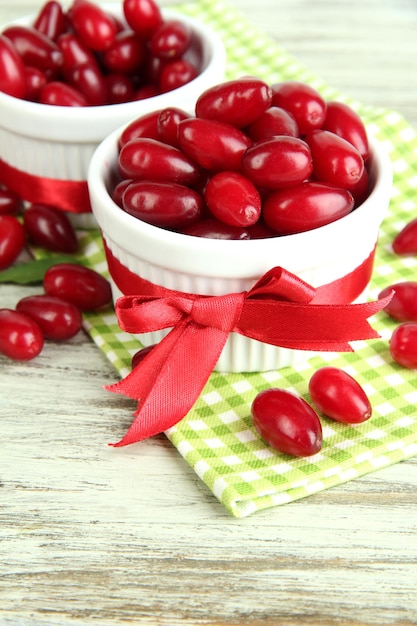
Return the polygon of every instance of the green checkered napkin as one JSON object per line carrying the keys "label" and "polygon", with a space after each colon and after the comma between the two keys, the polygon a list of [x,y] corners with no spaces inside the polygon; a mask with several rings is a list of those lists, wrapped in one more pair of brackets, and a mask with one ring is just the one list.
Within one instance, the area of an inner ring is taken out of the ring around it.
{"label": "green checkered napkin", "polygon": [[[391,359],[388,350],[388,340],[395,325],[384,313],[379,313],[371,322],[381,335],[381,339],[355,343],[355,353],[333,355],[324,353],[298,369],[289,368],[264,373],[232,374],[213,373],[197,402],[186,418],[166,433],[180,453],[223,505],[236,517],[243,517],[260,510],[299,499],[417,454],[417,372],[400,368]],[[397,231],[417,213],[415,194],[417,186],[417,134],[400,115],[391,111],[366,107],[347,99],[314,76],[268,37],[256,29],[234,9],[220,1],[201,0],[195,3],[180,5],[180,10],[204,21],[214,27],[224,39],[228,56],[227,78],[251,73],[271,83],[286,79],[302,80],[316,87],[324,97],[344,100],[356,108],[373,134],[388,147],[394,170],[394,189],[389,214],[382,226],[370,296],[375,299],[382,288],[399,280],[416,279],[417,258],[398,258],[391,253],[390,242]],[[310,458],[295,459],[278,453],[262,442],[251,425],[250,404],[259,390],[274,386],[289,389],[308,399],[307,388],[309,378],[317,368],[329,363],[344,369],[361,383],[372,402],[374,413],[370,421],[356,426],[343,425],[323,418],[324,445],[320,453]],[[130,371],[131,356],[141,347],[138,341],[120,330],[115,315],[109,312],[101,315],[89,315],[86,321],[88,332],[122,377]],[[99,234],[93,231],[81,234],[85,263],[103,273],[107,271]]]}

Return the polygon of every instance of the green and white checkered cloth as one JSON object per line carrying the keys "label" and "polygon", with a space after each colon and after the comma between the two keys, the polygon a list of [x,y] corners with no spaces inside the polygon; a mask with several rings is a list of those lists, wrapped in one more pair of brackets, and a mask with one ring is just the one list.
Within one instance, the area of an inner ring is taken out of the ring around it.
{"label": "green and white checkered cloth", "polygon": [[[355,343],[355,353],[333,355],[324,353],[298,369],[288,368],[264,373],[232,374],[213,373],[194,407],[182,421],[166,433],[175,447],[223,505],[236,517],[245,517],[257,511],[296,500],[405,459],[417,454],[417,371],[403,369],[392,361],[388,349],[388,340],[396,324],[385,314],[380,312],[371,322],[381,335],[381,339]],[[233,8],[221,1],[201,0],[194,3],[178,5],[179,10],[202,20],[216,29],[226,45],[228,58],[227,79],[251,73],[271,83],[295,78],[310,83],[326,98],[343,100],[356,108],[372,133],[387,146],[394,167],[394,188],[389,213],[382,225],[370,295],[373,300],[382,288],[400,280],[417,279],[417,257],[400,258],[391,253],[390,242],[401,227],[417,214],[417,134],[400,115],[392,111],[367,107],[347,99],[315,76],[266,35],[258,30]],[[293,390],[308,400],[308,379],[317,368],[329,363],[344,369],[362,384],[373,405],[373,418],[363,424],[352,426],[339,424],[323,417],[324,444],[321,452],[309,458],[292,458],[274,451],[259,438],[251,423],[250,406],[258,391],[273,386]],[[88,315],[85,324],[92,338],[123,377],[129,372],[132,355],[141,347],[137,340],[119,329],[115,315],[111,311],[100,315]],[[80,234],[83,247],[83,262],[106,274],[106,266],[99,233],[93,231]]]}

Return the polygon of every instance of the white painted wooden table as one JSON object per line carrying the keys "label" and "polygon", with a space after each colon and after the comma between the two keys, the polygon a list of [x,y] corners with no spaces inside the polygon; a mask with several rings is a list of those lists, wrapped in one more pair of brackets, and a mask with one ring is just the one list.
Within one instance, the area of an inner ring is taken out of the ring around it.
{"label": "white painted wooden table", "polygon": [[[13,363],[0,356],[0,625],[11,625],[152,624],[157,625],[322,624],[417,624],[417,459],[413,459],[289,505],[265,511],[243,520],[232,519],[163,436],[119,450],[106,447],[131,421],[132,402],[104,391],[101,386],[116,379],[115,370],[82,332],[66,346],[48,344],[39,358],[27,364]],[[231,0],[249,17],[329,83],[363,102],[398,109],[417,127],[417,2],[408,0]],[[1,0],[0,22],[39,8],[41,0]],[[19,298],[38,289],[0,286],[0,306],[13,306]]]}

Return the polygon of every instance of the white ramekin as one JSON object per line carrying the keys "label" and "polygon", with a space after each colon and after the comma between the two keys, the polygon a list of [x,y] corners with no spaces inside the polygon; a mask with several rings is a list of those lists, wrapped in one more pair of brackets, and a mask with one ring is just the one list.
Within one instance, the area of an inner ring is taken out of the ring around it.
{"label": "white ramekin", "polygon": [[[21,171],[36,176],[59,180],[86,181],[88,168],[92,155],[98,144],[110,133],[122,125],[148,112],[173,105],[193,113],[196,99],[205,89],[223,80],[226,61],[225,49],[221,39],[210,27],[195,19],[171,10],[162,10],[164,18],[176,17],[187,23],[200,38],[202,43],[203,71],[191,82],[173,91],[139,101],[111,105],[84,107],[68,107],[45,105],[18,99],[0,92],[0,157],[8,165]],[[86,227],[97,225],[91,213],[71,215],[77,226]],[[122,3],[109,3],[101,5],[122,20]],[[0,31],[13,24],[31,25],[36,15],[30,15],[1,26]]]}
{"label": "white ramekin", "polygon": [[[139,220],[120,209],[111,199],[108,188],[118,155],[117,141],[121,131],[117,130],[105,139],[96,150],[89,167],[88,182],[93,211],[107,246],[115,258],[133,273],[164,287],[189,293],[217,295],[248,290],[265,272],[278,265],[295,274],[313,286],[318,287],[343,277],[358,267],[372,254],[378,238],[379,228],[388,207],[392,184],[392,173],[389,158],[382,145],[370,138],[371,158],[370,176],[373,188],[367,200],[350,214],[328,225],[304,233],[259,240],[228,241],[187,236],[159,228]],[[217,371],[265,371],[303,362],[312,355],[304,351],[279,348],[232,333],[216,366]],[[155,344],[165,334],[161,331],[138,336],[143,345]],[[122,295],[112,280],[114,300]],[[365,290],[357,301],[367,299]]]}

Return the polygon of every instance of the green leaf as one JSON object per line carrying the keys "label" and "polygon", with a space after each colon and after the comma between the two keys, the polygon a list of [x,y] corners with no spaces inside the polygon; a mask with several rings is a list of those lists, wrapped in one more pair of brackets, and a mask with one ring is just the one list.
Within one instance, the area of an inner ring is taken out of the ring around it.
{"label": "green leaf", "polygon": [[56,255],[50,257],[26,262],[12,266],[0,272],[0,283],[33,284],[42,283],[46,271],[51,267],[59,263],[80,263],[73,256],[67,255]]}

